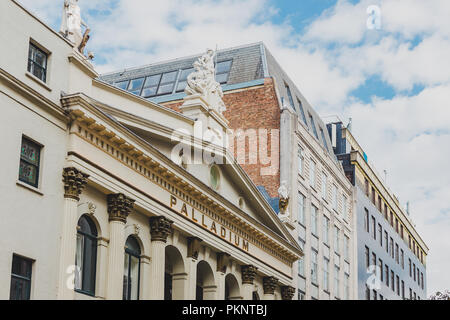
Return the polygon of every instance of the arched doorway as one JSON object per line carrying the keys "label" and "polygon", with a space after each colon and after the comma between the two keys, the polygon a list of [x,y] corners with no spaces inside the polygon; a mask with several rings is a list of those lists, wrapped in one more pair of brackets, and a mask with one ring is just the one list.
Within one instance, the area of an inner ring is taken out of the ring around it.
{"label": "arched doorway", "polygon": [[212,269],[209,264],[205,261],[200,261],[197,265],[197,271],[196,294],[196,300],[212,300],[216,299],[216,291],[217,287],[215,283],[214,274]]}
{"label": "arched doorway", "polygon": [[237,300],[242,299],[240,292],[239,283],[235,276],[232,274],[228,274],[225,278],[225,300]]}
{"label": "arched doorway", "polygon": [[184,262],[181,254],[177,248],[170,245],[165,248],[165,262],[164,295],[164,300],[181,300],[185,298],[185,287],[187,284],[187,275],[185,271]]}

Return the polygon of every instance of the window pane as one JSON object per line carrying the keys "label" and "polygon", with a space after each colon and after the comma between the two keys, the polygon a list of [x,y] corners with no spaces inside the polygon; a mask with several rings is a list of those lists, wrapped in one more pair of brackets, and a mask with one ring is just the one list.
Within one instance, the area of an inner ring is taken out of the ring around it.
{"label": "window pane", "polygon": [[140,90],[143,84],[144,80],[144,78],[141,78],[137,79],[131,80],[128,88],[129,91],[139,91],[140,93]]}
{"label": "window pane", "polygon": [[161,81],[161,83],[165,84],[167,83],[174,82],[176,79],[178,71],[173,71],[175,72],[165,73],[163,75]]}
{"label": "window pane", "polygon": [[217,74],[215,78],[218,83],[222,84],[227,82],[228,78],[228,73],[223,73],[225,74]]}
{"label": "window pane", "polygon": [[194,71],[194,68],[190,68],[188,69],[182,70],[180,74],[179,81],[183,81],[187,79],[188,75]]}
{"label": "window pane", "polygon": [[39,153],[40,147],[37,145],[28,140],[24,139],[22,139],[21,154],[21,158],[32,164],[37,165],[39,164]]}
{"label": "window pane", "polygon": [[159,83],[160,77],[161,79],[161,74],[156,74],[158,75],[154,75],[147,77],[145,82],[144,87],[145,88],[153,86],[157,86]]}
{"label": "window pane", "polygon": [[10,300],[29,300],[30,297],[31,281],[32,261],[24,258],[19,257],[14,255],[12,263],[11,279],[10,290]]}
{"label": "window pane", "polygon": [[139,296],[139,258],[134,256],[131,256],[130,274],[130,278],[129,280],[131,284],[131,300],[138,300]]}
{"label": "window pane", "polygon": [[88,237],[85,237],[85,248],[84,263],[82,272],[83,276],[83,286],[82,290],[91,294],[94,294],[95,290],[95,284],[96,262],[96,253],[97,241]]}
{"label": "window pane", "polygon": [[128,80],[124,80],[126,81],[123,81],[115,83],[115,86],[123,90],[126,90],[128,86],[129,81]]}
{"label": "window pane", "polygon": [[20,161],[19,174],[19,180],[29,184],[33,186],[37,187],[37,167],[34,166],[29,164],[22,160]]}
{"label": "window pane", "polygon": [[10,300],[29,300],[30,296],[30,282],[26,280],[17,278],[12,276],[11,281],[10,296]]}
{"label": "window pane", "polygon": [[185,81],[179,81],[177,87],[176,91],[178,92],[183,91],[184,91],[185,87],[186,89],[187,82]]}
{"label": "window pane", "polygon": [[230,60],[228,61],[226,61],[217,63],[216,69],[216,73],[218,74],[223,73],[228,73],[231,67],[232,61]]}
{"label": "window pane", "polygon": [[157,86],[156,88],[156,86],[154,87],[144,88],[142,92],[142,96],[144,97],[148,97],[156,95]]}
{"label": "window pane", "polygon": [[158,94],[164,94],[171,93],[173,90],[174,84],[172,83],[171,83],[164,85],[160,85],[160,86],[158,90]]}

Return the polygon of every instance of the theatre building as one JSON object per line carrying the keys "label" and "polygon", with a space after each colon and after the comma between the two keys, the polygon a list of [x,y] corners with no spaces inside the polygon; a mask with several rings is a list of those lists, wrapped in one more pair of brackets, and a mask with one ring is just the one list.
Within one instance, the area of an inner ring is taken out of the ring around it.
{"label": "theatre building", "polygon": [[[293,299],[298,275],[294,267],[303,254],[297,242],[252,181],[226,148],[213,140],[206,142],[197,134],[226,131],[228,123],[221,111],[200,95],[187,96],[178,112],[101,81],[88,58],[69,40],[43,23],[14,0],[0,1],[0,30],[0,41],[8,50],[0,50],[0,90],[2,153],[1,161],[0,244],[0,299]],[[191,154],[203,154],[202,161],[188,161]],[[191,147],[179,149],[180,141],[189,142]]]}

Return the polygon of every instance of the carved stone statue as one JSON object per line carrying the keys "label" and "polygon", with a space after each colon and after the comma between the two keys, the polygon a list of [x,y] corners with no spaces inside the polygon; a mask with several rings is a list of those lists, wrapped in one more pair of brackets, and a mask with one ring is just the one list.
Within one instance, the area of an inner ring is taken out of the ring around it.
{"label": "carved stone statue", "polygon": [[289,203],[289,192],[286,181],[282,181],[279,190],[278,188],[279,199],[279,203],[280,213],[285,214]]}
{"label": "carved stone statue", "polygon": [[[81,17],[81,13],[80,8],[78,5],[78,0],[64,0],[64,5],[63,10],[61,27],[60,32],[69,40],[74,43],[77,49],[82,53],[86,44],[89,39],[89,35],[90,29]],[[84,35],[82,32],[82,25],[86,28]]]}
{"label": "carved stone statue", "polygon": [[200,97],[207,102],[209,106],[215,110],[221,115],[226,109],[225,105],[222,99],[223,97],[223,92],[221,86],[215,79],[214,57],[216,53],[209,48],[206,53],[196,61],[193,63],[194,71],[187,78],[187,85],[184,92],[188,95],[195,95]]}

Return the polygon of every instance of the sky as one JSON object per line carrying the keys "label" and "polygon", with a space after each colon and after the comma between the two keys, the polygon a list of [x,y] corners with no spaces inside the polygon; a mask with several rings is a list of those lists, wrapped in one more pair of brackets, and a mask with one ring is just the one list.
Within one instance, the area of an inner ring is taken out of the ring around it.
{"label": "sky", "polygon": [[[387,183],[403,204],[410,201],[410,213],[418,231],[430,249],[427,261],[427,278],[428,296],[439,290],[450,289],[450,182],[449,160],[450,156],[450,6],[449,0],[183,0],[79,0],[82,16],[92,30],[87,50],[95,53],[94,63],[98,72],[103,73],[204,52],[206,48],[224,48],[263,41],[309,102],[322,117],[337,115],[346,123],[352,118],[352,132],[379,172],[387,171]],[[63,0],[19,0],[22,4],[55,29],[59,31]]]}

